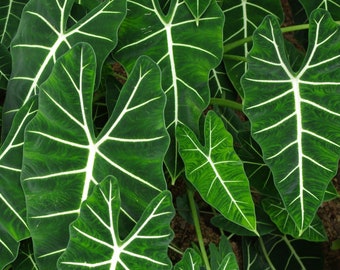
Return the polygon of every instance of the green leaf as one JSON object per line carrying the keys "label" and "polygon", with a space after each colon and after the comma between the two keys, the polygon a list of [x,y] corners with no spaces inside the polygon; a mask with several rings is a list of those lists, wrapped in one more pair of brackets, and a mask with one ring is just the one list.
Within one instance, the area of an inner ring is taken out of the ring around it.
{"label": "green leaf", "polygon": [[185,252],[184,253],[183,258],[175,265],[174,270],[200,270],[201,268],[202,262],[201,255],[191,248],[187,248]]}
{"label": "green leaf", "polygon": [[171,263],[167,255],[168,246],[173,237],[173,233],[169,225],[171,220],[174,215],[174,211],[171,200],[171,193],[168,191],[164,191],[153,199],[147,207],[131,232],[124,240],[120,240],[118,222],[121,209],[120,190],[118,181],[113,177],[108,177],[97,186],[92,193],[82,204],[79,217],[70,225],[70,241],[66,250],[58,261],[59,269],[83,269],[84,267],[98,269],[171,269]]}
{"label": "green leaf", "polygon": [[254,35],[254,46],[248,58],[249,68],[242,81],[245,94],[244,109],[252,124],[252,135],[262,148],[264,159],[272,171],[275,184],[283,200],[285,207],[297,226],[300,234],[309,226],[322,202],[327,187],[338,168],[340,132],[340,126],[336,124],[340,119],[340,107],[338,89],[340,84],[339,67],[339,55],[340,43],[339,26],[334,22],[326,11],[318,10],[312,14],[310,21],[309,40],[309,47],[303,64],[297,73],[293,72],[290,67],[284,49],[284,43],[280,29],[279,23],[274,17],[267,17],[258,29]]}
{"label": "green leaf", "polygon": [[34,258],[33,247],[33,245],[31,239],[27,239],[25,240],[20,242],[20,248],[16,260],[11,264],[12,268],[10,269],[21,270],[28,270],[26,269],[35,270],[39,270]]}
{"label": "green leaf", "polygon": [[254,206],[250,192],[248,180],[244,171],[242,162],[236,154],[233,148],[233,141],[232,137],[226,130],[222,121],[213,111],[209,111],[205,119],[204,132],[205,141],[203,147],[193,132],[187,126],[179,125],[177,133],[177,139],[179,143],[179,151],[185,165],[186,177],[195,187],[199,192],[204,200],[215,208],[226,218],[256,233],[256,222]]}
{"label": "green leaf", "polygon": [[255,239],[254,237],[243,238],[243,242],[242,246],[243,252],[243,262],[250,270],[267,269],[285,270],[290,269],[316,270],[323,269],[322,256],[322,248],[320,243],[314,243],[296,239],[292,239],[284,235],[276,234],[270,234],[270,235]]}
{"label": "green leaf", "polygon": [[222,52],[222,29],[224,17],[217,3],[213,0],[204,14],[200,17],[198,26],[190,11],[183,0],[172,0],[167,14],[162,11],[158,1],[143,0],[141,1],[128,1],[128,12],[119,32],[119,41],[118,48],[114,55],[129,73],[139,55],[148,55],[160,66],[162,73],[162,86],[167,96],[167,101],[165,113],[167,128],[171,138],[171,144],[165,162],[173,182],[173,184],[183,169],[179,160],[177,143],[175,139],[175,130],[181,122],[197,132],[199,119],[204,109],[208,106],[210,94],[207,79],[211,69],[217,66],[221,60]]}
{"label": "green leaf", "polygon": [[[224,37],[225,53],[224,62],[229,78],[240,95],[243,96],[243,91],[240,83],[240,79],[247,69],[247,64],[245,59],[251,47],[251,45],[246,42],[242,42],[233,47],[229,47],[235,43],[239,42],[246,38],[249,38],[253,33],[257,26],[259,26],[265,16],[271,14],[279,17],[282,22],[283,18],[283,14],[281,4],[279,0],[264,0],[260,1],[256,0],[229,0],[227,1],[223,1],[222,8],[225,18]],[[234,57],[227,57],[227,55],[231,55]]]}
{"label": "green leaf", "polygon": [[31,0],[24,8],[17,34],[13,40],[11,46],[12,64],[13,62],[12,73],[8,86],[6,101],[4,105],[3,134],[7,135],[10,126],[15,112],[28,100],[30,96],[37,94],[41,83],[46,80],[50,73],[54,64],[59,57],[74,45],[79,42],[88,42],[93,47],[96,52],[97,60],[97,75],[99,79],[103,61],[115,46],[117,42],[117,30],[126,13],[126,4],[124,0],[109,0],[105,1],[92,10],[70,28],[66,27],[74,0],[53,0],[47,1]]}
{"label": "green leaf", "polygon": [[30,236],[26,219],[26,206],[24,194],[20,182],[22,162],[23,141],[25,128],[27,124],[32,119],[36,112],[38,103],[36,97],[32,97],[19,111],[14,119],[13,124],[8,136],[0,149],[0,224],[17,242]]}
{"label": "green leaf", "polygon": [[200,17],[202,16],[209,6],[211,2],[211,0],[184,0],[185,3],[189,9],[193,16],[196,20],[196,24],[198,27]]}
{"label": "green leaf", "polygon": [[339,15],[340,9],[340,4],[338,1],[330,0],[299,0],[299,1],[303,6],[304,9],[309,16],[313,11],[314,10],[320,8],[324,9],[330,12],[334,20],[340,20],[340,13]]}
{"label": "green leaf", "polygon": [[11,42],[16,33],[19,23],[22,11],[25,5],[28,1],[29,0],[2,0],[2,2],[0,5],[0,43],[4,45],[7,48],[9,48]]}
{"label": "green leaf", "polygon": [[7,89],[7,85],[10,77],[11,71],[11,57],[10,53],[6,47],[2,44],[0,44],[0,89]]}
{"label": "green leaf", "polygon": [[223,236],[222,234],[218,249],[214,244],[210,244],[209,247],[210,254],[211,260],[210,258],[211,269],[224,270],[228,270],[239,269],[236,259],[236,258],[231,245],[229,241],[224,234]]}
{"label": "green leaf", "polygon": [[2,269],[16,258],[18,251],[19,247],[19,243],[12,238],[6,229],[3,228],[1,224],[0,225],[0,269]]}
{"label": "green leaf", "polygon": [[[256,236],[256,234],[226,219],[221,215],[216,215],[211,219],[211,223],[215,226],[227,232],[238,235],[239,236]],[[278,229],[276,227],[269,217],[264,211],[263,209],[259,207],[255,207],[256,213],[256,215],[257,231],[259,235],[266,235]]]}
{"label": "green leaf", "polygon": [[281,202],[277,200],[269,199],[265,199],[261,202],[266,213],[270,216],[271,220],[275,223],[277,227],[282,233],[286,235],[290,235],[297,239],[303,239],[308,241],[319,242],[323,242],[327,241],[327,235],[324,228],[323,224],[320,218],[316,215],[311,223],[300,236],[299,231],[296,225]]}
{"label": "green leaf", "polygon": [[68,240],[68,226],[78,215],[81,202],[86,200],[96,184],[108,175],[114,175],[119,179],[122,202],[123,222],[121,231],[127,229],[138,220],[152,198],[166,188],[163,172],[163,161],[169,141],[164,122],[165,96],[160,85],[160,71],[156,64],[147,57],[140,58],[121,92],[119,99],[111,116],[99,134],[95,137],[91,109],[96,67],[93,49],[87,44],[78,44],[57,61],[49,79],[42,85],[39,95],[39,111],[26,128],[22,177],[22,182],[26,198],[29,225],[38,262],[42,270],[52,266],[65,248]]}

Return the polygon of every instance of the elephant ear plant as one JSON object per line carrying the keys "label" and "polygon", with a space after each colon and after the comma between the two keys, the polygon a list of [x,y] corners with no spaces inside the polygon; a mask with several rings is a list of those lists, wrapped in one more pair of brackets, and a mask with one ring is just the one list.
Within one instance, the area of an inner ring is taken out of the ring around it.
{"label": "elephant ear plant", "polygon": [[[279,0],[250,1],[144,0],[139,1],[113,0],[48,0],[3,0],[0,5],[0,78],[2,119],[1,123],[2,143],[0,150],[0,269],[318,269],[322,269],[321,243],[329,240],[317,211],[324,202],[339,199],[338,194],[331,180],[337,173],[340,153],[340,27],[337,21],[340,7],[332,1],[298,1],[298,17],[307,24],[282,27],[283,14]],[[177,240],[174,215],[180,215],[195,227],[198,243],[184,249]],[[219,244],[204,243],[199,219],[207,216],[207,207],[211,226],[220,230]],[[230,243],[235,235],[243,255],[235,254]],[[182,183],[186,186],[182,194],[169,192]],[[282,33],[296,31],[296,38],[285,40]]]}

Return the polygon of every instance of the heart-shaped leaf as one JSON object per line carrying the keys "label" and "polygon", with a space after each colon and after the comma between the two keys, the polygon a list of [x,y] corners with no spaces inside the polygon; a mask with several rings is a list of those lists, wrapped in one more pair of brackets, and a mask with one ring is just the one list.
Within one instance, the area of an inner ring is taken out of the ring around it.
{"label": "heart-shaped leaf", "polygon": [[210,70],[218,65],[221,60],[222,52],[222,29],[224,18],[219,6],[213,0],[198,21],[194,18],[183,0],[171,0],[166,16],[163,12],[158,1],[143,0],[139,1],[128,1],[128,12],[119,32],[119,42],[115,56],[124,66],[129,73],[139,55],[148,55],[160,66],[162,73],[162,85],[167,97],[165,113],[167,128],[171,138],[171,144],[165,162],[170,174],[173,183],[183,169],[180,165],[175,137],[175,131],[179,123],[183,123],[196,131],[198,130],[198,122],[202,112],[208,106],[210,95],[207,80]]}
{"label": "heart-shaped leaf", "polygon": [[222,121],[213,111],[209,111],[206,117],[204,127],[204,137],[205,139],[203,147],[194,134],[188,127],[182,125],[178,126],[177,137],[180,146],[179,151],[185,165],[186,177],[195,187],[199,192],[204,200],[206,201],[219,211],[224,217],[240,225],[257,234],[256,227],[256,220],[254,206],[250,192],[249,183],[244,171],[242,162],[236,154],[233,148],[233,141],[232,137],[226,130]]}
{"label": "heart-shaped leaf", "polygon": [[287,210],[296,224],[301,235],[313,220],[317,210],[323,201],[325,191],[331,179],[337,171],[340,152],[340,109],[339,94],[340,78],[339,74],[340,26],[333,21],[328,12],[321,10],[316,10],[310,18],[309,41],[309,47],[303,63],[299,71],[293,73],[285,54],[284,43],[279,23],[274,17],[267,17],[254,34],[254,44],[248,58],[249,68],[242,81],[245,94],[244,109],[252,124],[252,135],[262,148],[265,161],[272,171],[275,183]]}
{"label": "heart-shaped leaf", "polygon": [[[39,111],[26,128],[22,177],[22,183],[26,197],[29,227],[33,239],[36,257],[43,270],[52,266],[64,250],[68,240],[68,226],[78,215],[81,202],[87,198],[96,184],[108,175],[114,175],[123,182],[120,189],[122,201],[122,217],[127,222],[134,223],[140,216],[152,198],[166,188],[163,172],[163,161],[169,141],[164,122],[165,95],[160,86],[160,71],[156,64],[147,57],[141,57],[122,90],[113,113],[99,134],[95,136],[92,117],[92,99],[96,73],[95,56],[92,48],[86,44],[78,44],[57,61],[49,78],[41,87],[39,95]],[[125,223],[122,229],[129,229],[129,224]]]}
{"label": "heart-shaped leaf", "polygon": [[114,47],[117,41],[117,30],[125,15],[126,9],[126,5],[125,1],[109,0],[105,1],[96,7],[69,28],[67,28],[67,22],[70,17],[70,13],[74,0],[51,0],[47,1],[31,0],[26,5],[23,11],[17,33],[11,44],[11,52],[13,65],[11,78],[8,85],[7,94],[4,106],[3,132],[4,136],[8,133],[15,112],[33,95],[37,94],[40,84],[47,79],[56,60],[60,56],[78,42],[87,42],[92,45],[96,51],[97,57],[97,75],[99,76],[103,61]]}
{"label": "heart-shaped leaf", "polygon": [[97,186],[93,192],[82,204],[79,217],[70,225],[70,241],[66,250],[60,258],[58,262],[59,269],[76,269],[80,268],[105,269],[171,269],[171,263],[167,255],[168,246],[173,237],[173,233],[169,225],[174,213],[170,191],[164,191],[153,199],[147,207],[129,235],[123,240],[120,239],[118,223],[119,216],[121,209],[120,191],[118,181],[112,177],[108,177]]}

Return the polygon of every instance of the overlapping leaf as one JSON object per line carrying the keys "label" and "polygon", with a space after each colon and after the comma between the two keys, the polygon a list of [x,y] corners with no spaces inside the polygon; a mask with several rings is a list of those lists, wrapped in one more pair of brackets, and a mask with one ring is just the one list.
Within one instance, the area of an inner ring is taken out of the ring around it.
{"label": "overlapping leaf", "polygon": [[16,240],[14,240],[12,236],[11,237],[7,230],[3,228],[0,223],[0,269],[2,269],[16,258],[18,252],[19,244]]}
{"label": "overlapping leaf", "polygon": [[131,232],[124,240],[120,239],[118,223],[121,205],[118,181],[112,177],[108,177],[97,186],[92,194],[82,204],[79,217],[70,225],[71,235],[70,241],[66,250],[60,258],[58,262],[59,269],[76,269],[81,268],[104,269],[171,269],[171,262],[167,255],[168,246],[173,236],[170,226],[170,222],[174,214],[170,191],[164,191],[153,199],[147,207]]}
{"label": "overlapping leaf", "polygon": [[11,42],[17,30],[19,23],[22,11],[25,5],[28,1],[29,0],[3,0],[1,4],[0,5],[0,43],[4,45],[7,48],[9,48]]}
{"label": "overlapping leaf", "polygon": [[304,232],[299,236],[299,230],[283,205],[279,200],[266,199],[262,201],[264,209],[268,214],[281,232],[286,235],[290,235],[297,239],[303,239],[308,241],[319,242],[323,242],[327,241],[327,236],[321,220],[317,215],[314,219]]}
{"label": "overlapping leaf", "polygon": [[112,116],[96,138],[94,132],[91,109],[96,67],[94,52],[88,44],[78,44],[57,61],[50,77],[41,87],[39,95],[39,111],[26,128],[22,181],[26,197],[29,225],[34,244],[36,257],[43,270],[53,265],[65,248],[68,240],[68,226],[79,214],[80,203],[86,199],[96,184],[108,175],[115,175],[121,182],[122,218],[126,222],[121,231],[129,229],[129,222],[137,220],[153,197],[166,188],[163,172],[163,160],[169,141],[164,122],[165,95],[160,86],[160,71],[156,64],[146,57],[140,58],[121,92]]}
{"label": "overlapping leaf", "polygon": [[5,141],[0,149],[0,223],[4,230],[6,230],[11,237],[17,241],[27,238],[30,234],[26,220],[26,207],[24,194],[20,182],[22,162],[23,141],[25,128],[27,124],[33,117],[37,109],[37,102],[36,98],[33,98],[25,104],[17,114],[13,122],[13,125],[8,137]]}
{"label": "overlapping leaf", "polygon": [[175,138],[175,130],[179,123],[184,123],[194,130],[198,130],[198,121],[202,112],[209,102],[210,95],[207,80],[210,70],[218,65],[222,56],[222,29],[224,18],[218,5],[213,1],[198,21],[194,18],[183,0],[172,0],[165,16],[157,0],[143,0],[141,1],[128,1],[128,14],[120,29],[118,49],[115,56],[129,72],[139,55],[148,55],[159,65],[162,71],[162,86],[167,95],[166,122],[172,141],[165,163],[174,182],[182,170],[178,162],[177,145]]}
{"label": "overlapping leaf", "polygon": [[268,270],[275,269],[279,270],[292,269],[323,269],[323,264],[320,255],[322,253],[322,249],[320,243],[313,243],[302,240],[292,239],[286,236],[274,233],[257,239],[251,238],[243,238],[243,259],[244,265],[247,265],[247,269],[253,270],[264,269]]}
{"label": "overlapping leaf", "polygon": [[330,12],[334,20],[339,20],[340,18],[340,5],[339,1],[335,0],[299,0],[299,2],[303,5],[304,9],[308,15],[310,15],[312,11],[318,8],[321,8],[326,10]]}
{"label": "overlapping leaf", "polygon": [[194,249],[190,248],[188,248],[184,253],[182,259],[175,265],[174,270],[200,270],[201,268],[202,260],[200,254],[197,253]]}
{"label": "overlapping leaf", "polygon": [[243,44],[239,44],[234,48],[232,49],[228,46],[235,42],[250,37],[255,29],[259,26],[265,16],[269,14],[275,15],[282,20],[283,16],[280,0],[229,0],[227,1],[223,1],[222,9],[225,17],[224,38],[225,50],[227,54],[237,56],[230,58],[225,58],[224,63],[226,67],[227,73],[230,79],[238,92],[243,96],[243,92],[240,83],[240,77],[244,74],[247,69],[247,63],[244,61],[250,49],[250,45],[246,42]]}
{"label": "overlapping leaf", "polygon": [[311,223],[318,208],[322,203],[326,188],[336,172],[340,151],[340,114],[339,89],[340,85],[339,66],[340,35],[339,31],[340,27],[334,22],[326,11],[316,10],[310,18],[309,45],[306,57],[299,71],[295,74],[291,69],[285,53],[283,40],[278,21],[272,17],[267,17],[255,33],[254,38],[254,46],[249,56],[249,69],[242,81],[245,94],[244,109],[252,124],[252,134],[262,148],[265,161],[272,171],[276,186],[279,191],[288,212],[296,224],[301,234]]}
{"label": "overlapping leaf", "polygon": [[31,0],[24,8],[17,33],[11,45],[12,63],[13,61],[12,75],[8,85],[7,95],[4,106],[4,119],[3,134],[7,135],[9,129],[11,125],[14,114],[32,95],[37,94],[40,85],[48,76],[57,58],[78,42],[87,42],[91,44],[95,50],[97,55],[97,74],[99,75],[103,61],[114,47],[117,41],[117,30],[125,15],[126,9],[126,5],[125,1],[107,0],[96,7],[69,28],[67,28],[67,23],[74,0],[53,0],[47,1]]}
{"label": "overlapping leaf", "polygon": [[205,141],[203,147],[190,128],[183,125],[178,127],[177,138],[180,147],[179,150],[185,165],[186,176],[189,181],[194,185],[201,195],[203,199],[213,206],[226,218],[256,233],[256,220],[254,207],[249,188],[249,183],[244,171],[242,162],[236,154],[233,148],[233,141],[232,137],[225,129],[223,122],[213,111],[209,111],[205,119],[204,132]]}

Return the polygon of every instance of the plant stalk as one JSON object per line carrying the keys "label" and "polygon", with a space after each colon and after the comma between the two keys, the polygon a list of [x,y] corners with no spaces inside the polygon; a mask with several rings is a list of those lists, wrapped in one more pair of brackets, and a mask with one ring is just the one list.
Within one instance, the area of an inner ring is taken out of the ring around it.
{"label": "plant stalk", "polygon": [[242,104],[239,103],[231,100],[220,98],[211,98],[210,100],[210,104],[215,105],[217,105],[234,109],[240,111],[243,109]]}
{"label": "plant stalk", "polygon": [[[228,44],[224,45],[224,54],[229,51],[246,43],[251,42],[252,42],[253,38],[254,37],[250,36],[245,38],[244,38]],[[284,33],[298,31],[309,29],[309,24],[301,24],[299,25],[295,25],[284,27],[281,28],[281,32]],[[337,24],[340,24],[340,21],[336,21]]]}
{"label": "plant stalk", "polygon": [[207,270],[211,270],[211,269],[208,257],[206,251],[203,239],[200,225],[199,220],[199,216],[196,207],[194,199],[194,191],[192,188],[188,187],[187,188],[187,194],[191,211],[194,224],[199,246],[204,263]]}

